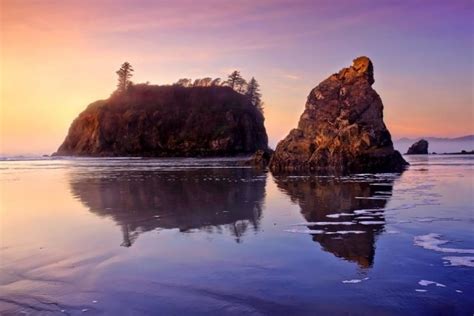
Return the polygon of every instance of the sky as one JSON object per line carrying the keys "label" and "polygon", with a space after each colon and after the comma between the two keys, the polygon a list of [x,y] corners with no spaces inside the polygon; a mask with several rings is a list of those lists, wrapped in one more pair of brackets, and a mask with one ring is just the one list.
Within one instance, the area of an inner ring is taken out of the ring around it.
{"label": "sky", "polygon": [[0,71],[0,155],[51,154],[61,144],[73,119],[93,101],[109,97],[116,85],[116,71],[124,61],[129,61],[135,69],[134,82],[149,82],[153,84],[170,84],[181,78],[224,77],[236,68],[248,79],[254,76],[260,83],[265,105],[266,128],[272,148],[295,127],[302,112],[310,90],[330,75],[351,64],[355,57],[363,55],[370,57],[375,69],[375,88],[383,100],[385,122],[394,138],[431,136],[450,137],[474,134],[474,62],[474,2],[470,0],[433,1],[427,0],[376,0],[317,0],[201,1],[85,0],[0,0],[0,50],[1,54]]}

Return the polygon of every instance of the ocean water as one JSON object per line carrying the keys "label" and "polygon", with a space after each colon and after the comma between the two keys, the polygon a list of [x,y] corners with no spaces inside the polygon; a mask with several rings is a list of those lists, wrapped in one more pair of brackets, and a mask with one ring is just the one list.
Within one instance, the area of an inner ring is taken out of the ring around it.
{"label": "ocean water", "polygon": [[474,308],[474,156],[407,156],[411,166],[402,174],[362,174],[345,177],[281,176],[235,165],[236,159],[11,159],[0,162],[1,207],[0,228],[0,315],[211,315],[473,315]]}

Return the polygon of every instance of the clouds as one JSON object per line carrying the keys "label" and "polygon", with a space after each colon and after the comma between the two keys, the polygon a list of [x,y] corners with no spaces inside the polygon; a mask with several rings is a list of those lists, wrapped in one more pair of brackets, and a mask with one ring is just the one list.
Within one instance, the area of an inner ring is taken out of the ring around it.
{"label": "clouds", "polygon": [[[413,136],[407,134],[454,135],[472,132],[466,117],[472,105],[472,23],[472,1],[461,0],[447,1],[435,0],[431,1],[309,0],[249,0],[233,1],[211,0],[128,1],[120,0],[41,0],[3,0],[1,13],[2,63],[2,89],[2,104],[10,108],[2,113],[3,135],[9,135],[5,142],[14,145],[13,137],[17,134],[33,133],[54,150],[61,140],[73,118],[88,103],[98,98],[107,97],[115,85],[115,70],[126,59],[136,68],[135,82],[170,83],[182,77],[224,76],[232,70],[239,69],[245,77],[255,76],[261,85],[266,109],[266,119],[271,141],[275,142],[292,128],[301,112],[309,90],[332,73],[346,66],[358,55],[368,55],[375,63],[376,89],[384,100],[386,121],[396,136]],[[448,115],[451,119],[443,124],[443,130],[433,131],[435,126]],[[41,123],[33,130],[30,122],[40,116]],[[29,88],[32,98],[23,98],[25,86]],[[422,127],[415,117],[423,117]],[[41,117],[43,112],[54,114]],[[457,110],[446,114],[451,107]]]}

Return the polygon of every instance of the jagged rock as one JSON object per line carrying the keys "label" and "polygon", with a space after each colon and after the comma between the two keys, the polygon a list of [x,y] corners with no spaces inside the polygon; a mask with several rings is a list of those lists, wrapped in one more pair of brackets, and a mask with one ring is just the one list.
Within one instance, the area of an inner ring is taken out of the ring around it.
{"label": "jagged rock", "polygon": [[427,140],[421,139],[410,146],[406,154],[408,155],[421,154],[428,154],[428,146],[429,144]]}
{"label": "jagged rock", "polygon": [[93,156],[146,156],[169,157],[225,156],[244,154],[251,154],[260,149],[266,150],[268,141],[263,116],[252,104],[248,98],[227,87],[203,87],[155,86],[142,84],[136,85],[125,94],[113,95],[108,99],[94,102],[74,120],[64,141],[55,155]]}
{"label": "jagged rock", "polygon": [[402,171],[407,164],[398,151],[394,150],[390,134],[383,121],[383,105],[380,97],[371,86],[374,82],[372,61],[366,57],[359,57],[354,60],[352,66],[330,76],[311,91],[306,102],[305,110],[301,116],[297,128],[292,130],[286,138],[279,142],[270,163],[271,171],[312,171],[320,173],[339,173],[393,171]]}

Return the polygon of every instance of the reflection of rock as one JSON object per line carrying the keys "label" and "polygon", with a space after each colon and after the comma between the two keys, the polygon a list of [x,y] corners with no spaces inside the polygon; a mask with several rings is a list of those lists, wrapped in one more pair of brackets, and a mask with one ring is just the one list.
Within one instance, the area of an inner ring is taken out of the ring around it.
{"label": "reflection of rock", "polygon": [[406,154],[408,155],[419,154],[428,154],[428,141],[421,139],[410,146]]}
{"label": "reflection of rock", "polygon": [[73,174],[70,183],[72,193],[95,214],[111,217],[121,227],[123,235],[123,246],[131,246],[140,233],[160,228],[167,229],[178,228],[182,233],[195,229],[211,232],[220,232],[227,228],[239,243],[242,235],[251,227],[258,231],[263,200],[265,193],[266,176],[253,169],[195,169],[186,171],[160,172],[123,171],[104,173],[81,173]]}
{"label": "reflection of rock", "polygon": [[292,171],[296,170],[311,171],[322,173],[343,173],[393,171],[402,171],[407,164],[398,151],[394,150],[390,134],[383,121],[383,106],[381,98],[372,87],[374,80],[372,63],[368,57],[359,57],[354,60],[352,66],[343,69],[338,73],[332,75],[321,83],[309,93],[304,112],[301,116],[297,127],[291,131],[286,138],[279,142],[271,159],[270,166],[273,171]]}
{"label": "reflection of rock", "polygon": [[[313,234],[313,240],[319,242],[323,249],[337,256],[356,263],[363,268],[371,267],[374,261],[376,236],[384,229],[384,212],[376,210],[385,206],[392,189],[391,184],[386,186],[372,186],[367,182],[346,182],[331,180],[318,180],[314,178],[299,178],[277,177],[276,182],[278,187],[284,192],[289,195],[293,202],[298,203],[305,220],[309,222],[319,222],[323,225],[312,226],[308,222],[308,228],[318,230],[324,230],[324,234]],[[328,224],[337,222],[354,222],[349,225],[341,225]],[[364,197],[371,197],[377,192],[376,199],[364,199]],[[340,233],[343,231],[357,231],[362,233]],[[369,221],[376,224],[367,225]]]}

